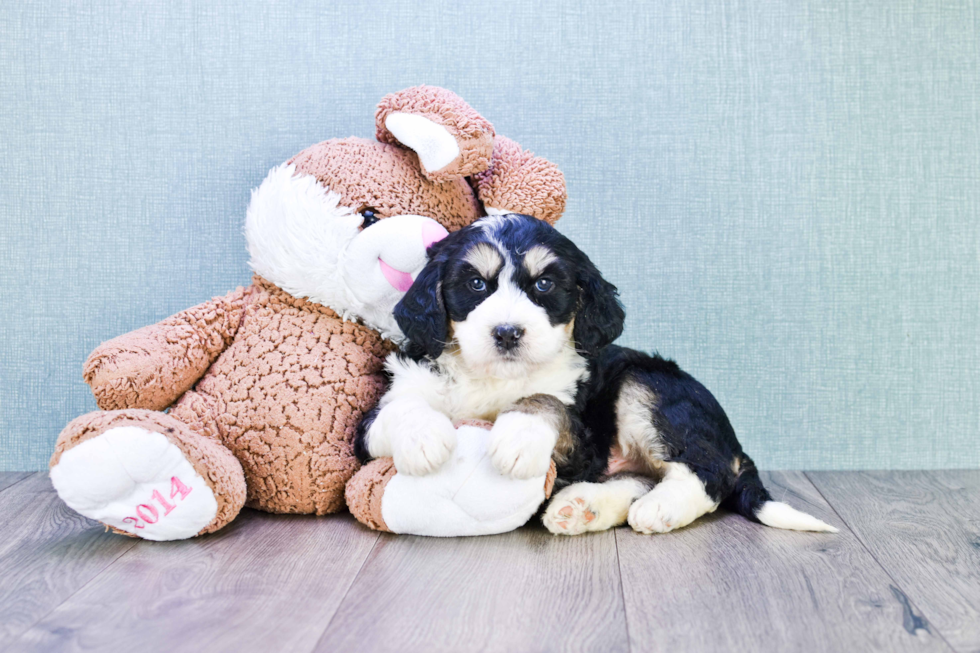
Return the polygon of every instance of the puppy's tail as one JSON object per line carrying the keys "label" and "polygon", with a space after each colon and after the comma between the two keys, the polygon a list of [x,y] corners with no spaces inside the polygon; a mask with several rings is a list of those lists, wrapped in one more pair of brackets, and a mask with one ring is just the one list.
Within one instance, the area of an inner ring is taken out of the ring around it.
{"label": "puppy's tail", "polygon": [[725,507],[738,513],[753,521],[775,528],[802,531],[811,531],[837,533],[838,529],[810,515],[797,510],[785,503],[774,501],[762,483],[755,465],[748,457],[743,455],[741,470],[732,493],[723,503]]}

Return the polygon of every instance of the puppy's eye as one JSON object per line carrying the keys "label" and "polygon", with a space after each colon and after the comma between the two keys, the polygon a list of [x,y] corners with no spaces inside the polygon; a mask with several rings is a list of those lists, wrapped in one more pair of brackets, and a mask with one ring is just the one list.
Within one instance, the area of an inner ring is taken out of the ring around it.
{"label": "puppy's eye", "polygon": [[549,292],[554,287],[554,283],[551,279],[545,278],[540,278],[535,284],[535,288],[538,292],[545,293]]}
{"label": "puppy's eye", "polygon": [[360,211],[363,219],[361,227],[365,229],[371,226],[379,221],[380,219],[372,208],[368,207]]}
{"label": "puppy's eye", "polygon": [[468,283],[470,289],[476,292],[482,292],[486,290],[486,283],[483,279],[479,278],[472,278]]}

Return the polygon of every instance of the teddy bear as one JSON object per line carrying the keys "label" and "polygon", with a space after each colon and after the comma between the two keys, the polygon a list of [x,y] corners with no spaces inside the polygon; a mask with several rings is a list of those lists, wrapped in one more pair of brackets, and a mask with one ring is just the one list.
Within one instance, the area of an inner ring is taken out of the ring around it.
{"label": "teddy bear", "polygon": [[89,356],[82,371],[100,410],[76,418],[59,434],[50,463],[50,478],[66,505],[120,533],[152,540],[177,540],[216,531],[233,520],[244,505],[273,513],[329,514],[345,508],[345,486],[359,467],[352,445],[357,423],[385,391],[384,361],[402,339],[391,312],[424,265],[428,245],[487,214],[521,212],[553,223],[563,212],[566,199],[564,177],[557,167],[494,132],[493,126],[452,91],[420,85],[384,97],[376,110],[376,140],[353,137],[320,142],[273,169],[253,193],[246,212],[245,231],[253,283],[101,344]]}

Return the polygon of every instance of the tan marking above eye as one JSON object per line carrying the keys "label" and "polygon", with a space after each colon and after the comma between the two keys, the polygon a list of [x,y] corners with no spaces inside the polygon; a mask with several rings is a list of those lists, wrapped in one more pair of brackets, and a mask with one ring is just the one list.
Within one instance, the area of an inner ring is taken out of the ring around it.
{"label": "tan marking above eye", "polygon": [[542,273],[547,267],[558,259],[551,250],[546,247],[541,245],[537,245],[530,249],[526,254],[523,261],[523,265],[533,279]]}
{"label": "tan marking above eye", "polygon": [[492,279],[497,273],[503,265],[504,261],[500,253],[491,245],[487,243],[479,243],[468,251],[463,259],[468,263],[485,279]]}

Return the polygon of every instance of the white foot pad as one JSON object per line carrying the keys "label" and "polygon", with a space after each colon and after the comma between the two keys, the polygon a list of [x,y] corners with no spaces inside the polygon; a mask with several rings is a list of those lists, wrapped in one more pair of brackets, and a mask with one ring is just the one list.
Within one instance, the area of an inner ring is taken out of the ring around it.
{"label": "white foot pad", "polygon": [[163,435],[136,426],[126,426],[111,429],[64,452],[56,466],[49,471],[52,482],[61,499],[71,508],[83,515],[145,539],[159,541],[185,539],[193,536],[212,521],[217,512],[217,502],[211,489],[178,448]]}
{"label": "white foot pad", "polygon": [[435,471],[425,476],[412,476],[398,472],[386,485],[382,501],[382,516],[389,529],[395,533],[434,536],[469,536],[495,534],[514,530],[527,522],[544,500],[545,475],[523,480],[503,476],[492,465],[489,454],[490,431],[476,426],[462,425],[456,431],[457,443],[451,458]]}

